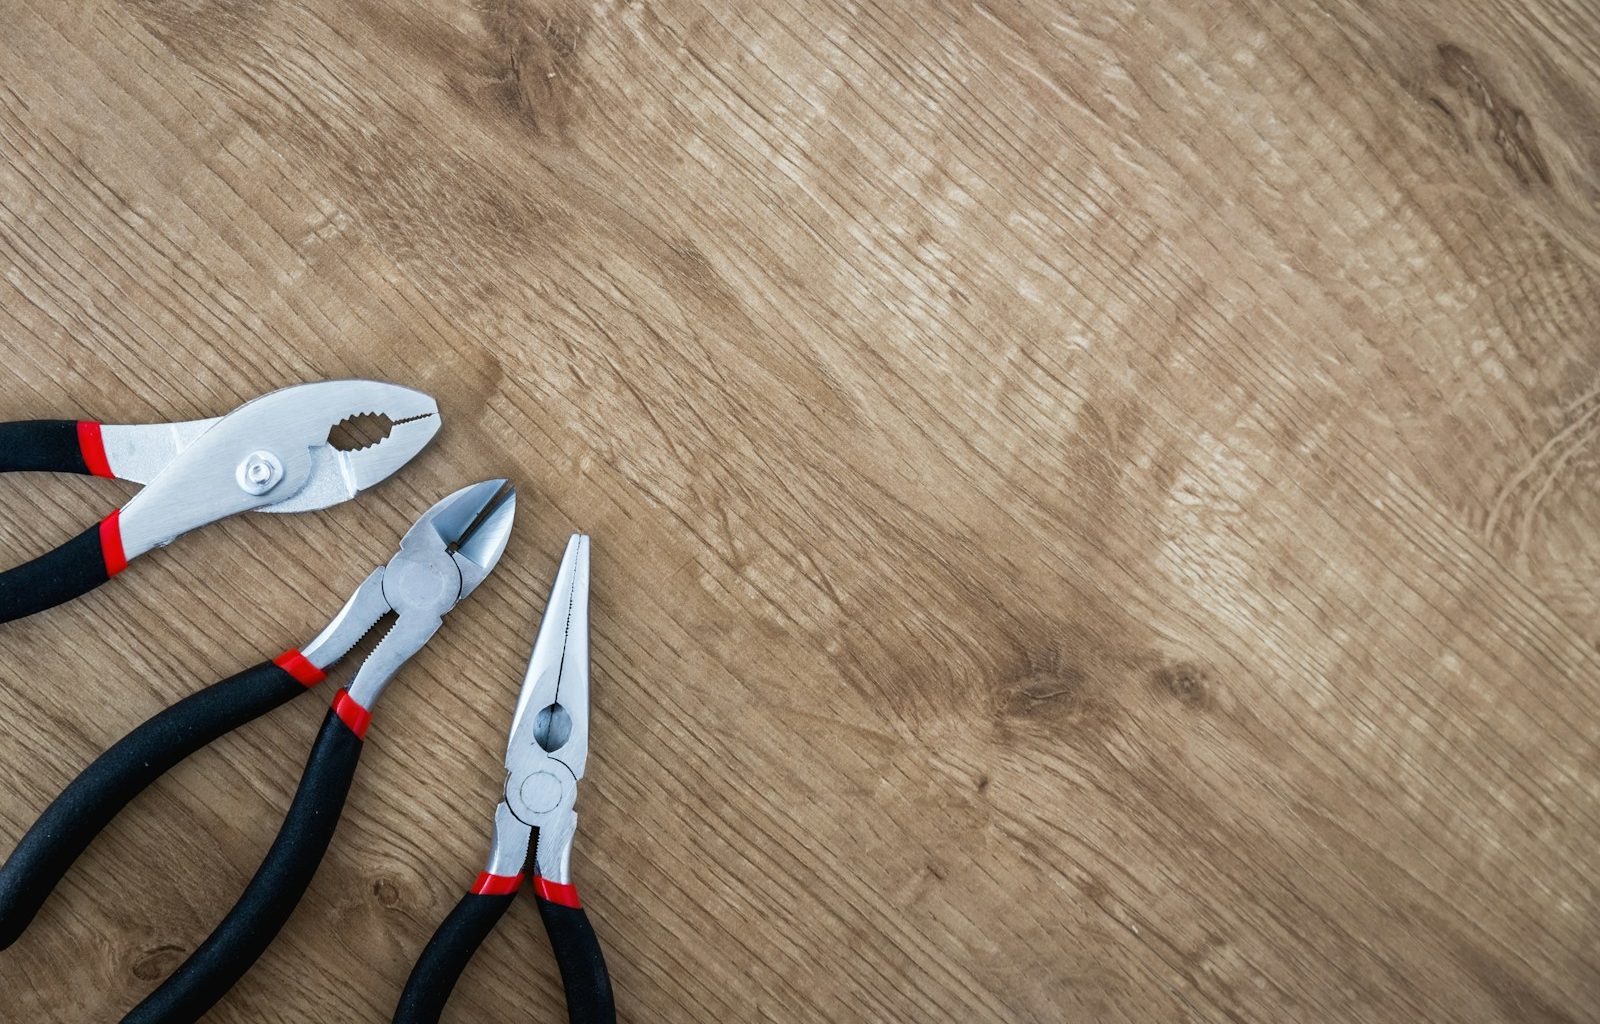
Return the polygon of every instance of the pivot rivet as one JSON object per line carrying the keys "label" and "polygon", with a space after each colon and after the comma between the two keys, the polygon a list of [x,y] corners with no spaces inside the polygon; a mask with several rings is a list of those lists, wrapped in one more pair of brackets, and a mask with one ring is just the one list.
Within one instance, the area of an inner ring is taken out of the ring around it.
{"label": "pivot rivet", "polygon": [[239,465],[236,472],[236,478],[239,485],[245,492],[254,495],[263,494],[272,489],[283,477],[283,467],[281,461],[271,452],[262,450],[251,453]]}
{"label": "pivot rivet", "polygon": [[518,795],[525,810],[535,815],[552,811],[559,803],[563,793],[563,787],[560,778],[548,771],[535,771],[522,780]]}

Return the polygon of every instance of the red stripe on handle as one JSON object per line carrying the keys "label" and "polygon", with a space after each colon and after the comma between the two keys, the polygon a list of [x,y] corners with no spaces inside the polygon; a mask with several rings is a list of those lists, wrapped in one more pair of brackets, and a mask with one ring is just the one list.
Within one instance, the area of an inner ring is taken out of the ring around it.
{"label": "red stripe on handle", "polygon": [[80,420],[77,424],[77,434],[83,459],[90,473],[99,477],[111,478],[115,476],[110,468],[104,445],[101,423]]}
{"label": "red stripe on handle", "polygon": [[480,873],[471,890],[471,894],[494,895],[505,895],[513,893],[519,888],[524,878],[522,873],[512,876],[500,876],[486,871]]}
{"label": "red stripe on handle", "polygon": [[576,909],[582,908],[575,885],[552,882],[536,875],[533,884],[535,894],[540,898],[550,902]]}
{"label": "red stripe on handle", "polygon": [[119,525],[120,509],[106,517],[99,525],[99,537],[108,578],[116,575],[125,569],[128,563],[124,551]]}
{"label": "red stripe on handle", "polygon": [[289,649],[274,659],[274,663],[306,687],[314,686],[326,679],[326,672],[308,660],[298,649]]}
{"label": "red stripe on handle", "polygon": [[372,716],[371,711],[363,707],[349,697],[347,690],[340,689],[332,704],[333,711],[350,729],[358,739],[364,739]]}

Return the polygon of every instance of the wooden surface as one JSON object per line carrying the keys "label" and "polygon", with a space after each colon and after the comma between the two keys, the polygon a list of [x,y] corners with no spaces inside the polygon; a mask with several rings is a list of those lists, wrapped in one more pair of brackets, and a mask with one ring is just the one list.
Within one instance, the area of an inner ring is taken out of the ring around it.
{"label": "wooden surface", "polygon": [[[6,2],[0,41],[0,389],[5,418],[83,414],[114,422],[212,416],[277,385],[349,374],[395,379],[436,393],[447,423],[433,449],[386,486],[325,514],[228,519],[151,556],[91,597],[0,631],[0,837],[8,846],[91,756],[148,714],[209,681],[311,636],[430,501],[468,480],[506,473],[523,489],[516,532],[503,564],[385,698],[335,846],[289,928],[210,1021],[385,1021],[417,951],[480,867],[508,719],[548,582],[568,530],[595,536],[594,727],[574,869],[606,948],[624,1021],[1595,1021],[1600,1003],[1600,489],[1600,10],[1579,0],[1234,0],[1185,4],[466,2]],[[112,1021],[178,963],[228,907],[276,831],[330,687],[194,757],[138,801],[90,851],[22,941],[0,957],[0,1020]],[[554,968],[534,908],[522,902],[480,953],[451,1005],[454,1021],[563,1020]],[[129,492],[105,481],[38,477],[0,480],[0,546],[15,561],[65,539]]]}

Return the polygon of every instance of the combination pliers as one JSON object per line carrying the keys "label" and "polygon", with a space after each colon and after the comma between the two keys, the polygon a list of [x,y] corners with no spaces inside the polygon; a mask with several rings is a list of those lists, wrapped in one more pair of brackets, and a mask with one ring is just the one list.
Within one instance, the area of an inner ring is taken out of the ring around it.
{"label": "combination pliers", "polygon": [[571,1024],[612,1024],[616,1020],[611,985],[599,943],[571,881],[570,860],[577,820],[575,808],[578,781],[583,777],[588,752],[589,698],[589,616],[590,543],[588,536],[574,535],[566,548],[539,630],[513,717],[505,760],[506,778],[503,797],[495,809],[490,856],[476,882],[439,927],[414,966],[393,1018],[396,1024],[436,1024],[466,963],[509,907],[528,872],[533,874],[532,889],[560,971]]}
{"label": "combination pliers", "polygon": [[[0,623],[21,618],[79,597],[121,572],[131,560],[191,530],[242,511],[302,512],[334,505],[383,480],[417,454],[436,433],[441,423],[436,402],[423,392],[367,379],[307,383],[270,392],[219,418],[162,424],[106,425],[88,421],[42,420],[0,423],[0,472],[49,471],[117,478],[146,485],[130,500],[95,526],[35,560],[0,573]],[[356,451],[341,451],[329,443],[330,431],[341,422],[363,414],[386,416],[393,426],[384,440]]]}
{"label": "combination pliers", "polygon": [[297,791],[277,837],[245,891],[215,930],[161,986],[123,1018],[124,1024],[192,1024],[240,979],[282,928],[305,891],[332,838],[358,762],[374,704],[396,671],[436,633],[445,614],[481,584],[505,550],[515,510],[515,494],[499,479],[466,486],[433,506],[406,532],[394,557],[366,578],[322,633],[302,649],[292,650],[187,697],[143,723],[95,760],[41,815],[0,870],[0,949],[17,939],[74,860],[132,798],[184,758],[216,738],[286,702],[323,680],[327,671],[387,614],[395,619],[345,689],[338,690],[314,744]]}

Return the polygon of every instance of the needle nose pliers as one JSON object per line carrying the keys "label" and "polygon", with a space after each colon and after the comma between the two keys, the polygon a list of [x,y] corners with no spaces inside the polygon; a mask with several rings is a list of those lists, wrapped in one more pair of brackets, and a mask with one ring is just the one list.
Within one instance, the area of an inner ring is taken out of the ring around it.
{"label": "needle nose pliers", "polygon": [[615,1014],[611,985],[599,943],[571,881],[570,858],[577,821],[575,806],[578,781],[583,777],[588,748],[589,698],[589,537],[575,534],[569,541],[544,614],[514,714],[505,761],[507,775],[503,798],[495,809],[490,855],[485,870],[432,937],[413,968],[394,1015],[395,1024],[436,1024],[466,963],[509,907],[529,868],[533,871],[533,891],[559,968],[572,1024],[614,1024]]}
{"label": "needle nose pliers", "polygon": [[[270,392],[219,418],[162,424],[108,425],[85,421],[43,420],[0,423],[0,472],[49,471],[118,478],[146,485],[120,509],[75,538],[32,561],[0,573],[0,622],[15,620],[79,597],[121,572],[131,560],[191,530],[242,511],[299,512],[324,508],[348,499],[384,479],[417,455],[441,425],[436,402],[423,392],[367,379],[308,383]],[[328,443],[331,429],[361,413],[386,416],[393,426],[385,440],[357,451],[340,451]]]}
{"label": "needle nose pliers", "polygon": [[17,939],[60,878],[93,838],[132,798],[185,757],[220,736],[282,704],[324,679],[328,667],[348,653],[385,615],[394,614],[393,625],[372,650],[347,687],[338,692],[313,747],[297,791],[277,837],[243,894],[208,939],[157,989],[123,1019],[124,1024],[192,1024],[240,979],[282,928],[308,886],[330,842],[357,766],[374,704],[396,671],[434,635],[446,614],[482,582],[504,552],[515,510],[515,491],[501,492],[507,481],[489,480],[461,489],[434,505],[404,535],[397,554],[365,579],[326,628],[311,643],[201,690],[152,717],[102,754],[48,806],[0,871],[0,949]]}

